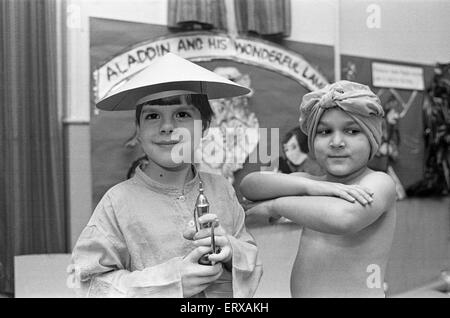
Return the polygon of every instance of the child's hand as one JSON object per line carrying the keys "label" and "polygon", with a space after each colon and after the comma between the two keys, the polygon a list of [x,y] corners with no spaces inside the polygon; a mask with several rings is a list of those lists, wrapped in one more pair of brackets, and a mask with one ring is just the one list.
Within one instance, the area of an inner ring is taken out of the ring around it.
{"label": "child's hand", "polygon": [[369,189],[363,186],[357,185],[347,185],[338,183],[323,181],[310,180],[311,184],[307,189],[308,195],[317,196],[335,196],[343,199],[353,203],[357,201],[363,205],[369,204],[373,202],[373,192]]}
{"label": "child's hand", "polygon": [[[209,259],[212,263],[221,262],[226,264],[231,262],[232,252],[231,245],[226,232],[221,225],[220,226],[216,214],[209,213],[200,217],[198,220],[200,224],[205,225],[209,222],[214,228],[214,235],[216,248],[220,248],[220,252],[216,254],[210,254]],[[201,229],[197,232],[193,229],[185,231],[184,236],[186,238],[192,237],[196,246],[211,246],[211,227]]]}
{"label": "child's hand", "polygon": [[222,264],[216,264],[212,266],[198,264],[199,259],[205,254],[211,251],[210,247],[201,246],[196,248],[184,257],[180,271],[181,275],[183,293],[183,297],[190,297],[201,292],[221,276],[223,271]]}

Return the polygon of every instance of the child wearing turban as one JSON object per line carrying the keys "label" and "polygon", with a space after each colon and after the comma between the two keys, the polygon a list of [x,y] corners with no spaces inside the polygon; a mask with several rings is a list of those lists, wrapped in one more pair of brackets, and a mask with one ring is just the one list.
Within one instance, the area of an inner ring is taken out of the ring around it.
{"label": "child wearing turban", "polygon": [[384,112],[377,95],[372,92],[367,86],[357,83],[343,80],[327,86],[317,91],[306,94],[300,107],[300,126],[303,132],[308,135],[308,146],[314,154],[314,146],[312,141],[316,133],[317,126],[322,115],[327,109],[337,107],[347,113],[363,130],[369,140],[371,148],[370,158],[373,158],[380,146],[382,134],[382,124]]}
{"label": "child wearing turban", "polygon": [[386,266],[395,228],[395,184],[387,174],[369,169],[366,164],[376,153],[381,141],[381,124],[384,113],[377,96],[365,85],[347,81],[340,81],[305,95],[300,106],[300,127],[308,136],[308,142],[311,153],[326,174],[321,178],[302,173],[284,174],[253,173],[244,178],[240,186],[244,196],[251,201],[264,201],[251,209],[247,213],[260,213],[273,217],[283,216],[304,227],[297,255],[291,275],[291,291],[293,297],[384,297],[383,285]]}

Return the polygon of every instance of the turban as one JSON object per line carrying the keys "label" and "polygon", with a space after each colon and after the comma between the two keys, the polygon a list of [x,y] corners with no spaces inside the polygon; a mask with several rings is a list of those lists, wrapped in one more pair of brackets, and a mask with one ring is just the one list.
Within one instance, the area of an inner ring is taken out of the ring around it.
{"label": "turban", "polygon": [[368,86],[353,82],[343,80],[326,86],[320,90],[314,91],[304,95],[300,108],[300,127],[303,132],[308,135],[308,145],[312,155],[314,158],[314,147],[313,142],[316,132],[318,124],[323,113],[328,109],[336,107],[342,110],[354,120],[361,128],[367,137],[371,146],[370,159],[375,155],[381,142],[382,132],[382,124],[384,112],[378,96],[371,91]]}

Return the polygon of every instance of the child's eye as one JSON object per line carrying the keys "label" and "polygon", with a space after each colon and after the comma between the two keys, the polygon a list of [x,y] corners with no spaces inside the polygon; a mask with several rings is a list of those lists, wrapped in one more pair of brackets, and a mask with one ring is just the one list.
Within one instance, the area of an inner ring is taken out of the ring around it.
{"label": "child's eye", "polygon": [[351,135],[354,135],[359,133],[360,131],[360,130],[355,128],[353,129],[352,127],[351,129],[347,129],[346,132]]}
{"label": "child's eye", "polygon": [[191,118],[192,116],[187,112],[181,111],[183,112],[179,112],[176,114],[176,118],[184,119],[188,118]]}
{"label": "child's eye", "polygon": [[160,118],[159,114],[153,113],[148,113],[150,114],[145,115],[144,119],[147,120],[153,120],[158,119]]}
{"label": "child's eye", "polygon": [[320,129],[317,131],[317,135],[326,135],[332,132],[331,131],[330,129]]}

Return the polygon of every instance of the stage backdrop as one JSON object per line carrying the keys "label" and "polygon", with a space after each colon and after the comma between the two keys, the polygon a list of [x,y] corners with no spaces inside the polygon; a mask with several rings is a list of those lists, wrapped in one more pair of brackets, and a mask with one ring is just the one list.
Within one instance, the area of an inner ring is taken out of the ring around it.
{"label": "stage backdrop", "polygon": [[[91,18],[90,22],[91,42],[91,67],[92,79],[91,110],[91,138],[93,174],[93,201],[94,207],[106,191],[113,185],[126,179],[127,172],[132,162],[142,154],[139,146],[126,148],[134,134],[134,112],[104,112],[95,109],[95,100],[110,88],[101,85],[107,79],[114,79],[123,76],[131,67],[135,67],[139,58],[145,60],[159,53],[153,44],[151,49],[140,44],[147,42],[154,43],[160,39],[169,39],[175,37],[182,37],[186,32],[173,33],[167,26],[136,23],[105,19]],[[295,58],[272,56],[278,66],[272,69],[253,63],[250,59],[244,60],[226,58],[202,59],[189,58],[205,68],[213,71],[220,67],[223,75],[238,73],[245,77],[244,84],[248,84],[255,92],[247,101],[248,114],[253,120],[253,125],[262,128],[278,127],[280,140],[288,130],[298,125],[298,107],[303,95],[312,89],[333,80],[333,47],[279,40],[277,43],[256,39],[259,49],[272,45],[286,51],[295,53],[303,58],[298,64],[294,63]],[[251,164],[247,162],[233,176],[234,186],[248,173],[259,169],[260,163]],[[134,52],[128,56],[124,57],[116,65],[110,60],[126,52]],[[147,53],[134,51],[135,47],[147,48]],[[158,49],[163,50],[168,45],[165,41]],[[93,73],[103,68],[104,73]],[[128,60],[128,65],[122,64]],[[175,48],[172,42],[171,49]],[[221,34],[226,38],[227,34]]]}
{"label": "stage backdrop", "polygon": [[385,128],[389,130],[391,146],[383,148],[385,156],[377,156],[370,165],[377,170],[385,170],[388,164],[393,168],[404,188],[407,188],[416,182],[422,179],[424,167],[424,134],[422,112],[425,91],[429,85],[433,75],[433,67],[428,65],[422,65],[393,61],[388,61],[342,55],[341,60],[342,72],[340,77],[369,85],[380,98],[389,124]]}

